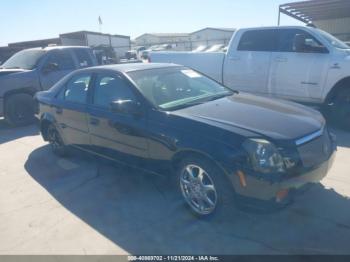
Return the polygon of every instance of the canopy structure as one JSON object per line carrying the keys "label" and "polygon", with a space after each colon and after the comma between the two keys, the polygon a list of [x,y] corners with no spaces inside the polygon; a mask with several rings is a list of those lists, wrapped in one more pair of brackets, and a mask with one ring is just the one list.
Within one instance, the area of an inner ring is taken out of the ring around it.
{"label": "canopy structure", "polygon": [[346,17],[350,17],[350,0],[311,0],[307,1],[302,1],[284,4],[280,5],[279,9],[279,13],[278,24],[280,24],[280,14],[282,13],[289,16],[294,18],[307,24],[313,23],[314,21],[332,19],[336,19]]}

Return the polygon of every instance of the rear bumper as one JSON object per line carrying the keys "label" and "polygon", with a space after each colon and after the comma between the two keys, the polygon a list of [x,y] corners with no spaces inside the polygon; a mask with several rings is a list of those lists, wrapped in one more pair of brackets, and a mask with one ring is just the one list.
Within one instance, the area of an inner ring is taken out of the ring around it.
{"label": "rear bumper", "polygon": [[[254,177],[246,175],[246,187],[241,186],[235,187],[238,199],[244,202],[254,203],[255,202],[261,204],[261,202],[265,202],[265,204],[270,204],[279,206],[283,206],[291,201],[293,195],[297,193],[303,189],[308,187],[309,184],[318,183],[325,177],[332,166],[336,155],[336,151],[335,148],[329,159],[316,168],[303,174],[301,174],[295,177],[281,181],[282,182],[273,183],[264,180],[260,180]],[[232,182],[237,185],[237,180]],[[282,191],[283,197],[280,197]]]}

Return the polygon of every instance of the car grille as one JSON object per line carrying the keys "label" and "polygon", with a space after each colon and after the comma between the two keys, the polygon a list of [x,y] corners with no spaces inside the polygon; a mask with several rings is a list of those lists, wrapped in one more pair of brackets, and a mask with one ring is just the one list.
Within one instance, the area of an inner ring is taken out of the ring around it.
{"label": "car grille", "polygon": [[[332,151],[332,145],[329,133],[326,128],[322,130],[303,138],[297,141],[302,141],[302,143],[297,142],[299,154],[304,167],[311,167],[316,166],[322,163],[328,159]],[[310,140],[307,139],[310,138]]]}

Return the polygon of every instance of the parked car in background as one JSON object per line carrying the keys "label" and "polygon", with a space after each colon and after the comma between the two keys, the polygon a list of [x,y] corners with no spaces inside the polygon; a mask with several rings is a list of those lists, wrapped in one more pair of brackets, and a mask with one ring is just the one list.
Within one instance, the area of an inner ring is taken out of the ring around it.
{"label": "parked car in background", "polygon": [[126,65],[104,66],[79,70],[67,76],[48,91],[39,92],[36,97],[40,106],[39,116],[41,133],[45,141],[49,141],[54,152],[62,156],[70,146],[142,169],[170,176],[183,199],[197,216],[212,215],[215,211],[226,212],[235,199],[237,203],[254,203],[260,205],[284,206],[289,203],[293,195],[301,188],[309,183],[318,183],[326,174],[332,164],[336,148],[335,138],[329,131],[321,114],[302,105],[236,92],[186,67],[169,64],[124,64]]}
{"label": "parked car in background", "polygon": [[91,49],[87,47],[68,47],[58,47],[37,48],[24,50],[17,53],[7,60],[0,68],[0,116],[4,116],[9,123],[15,126],[32,123],[34,119],[35,107],[33,96],[37,91],[47,90],[63,77],[74,70],[97,65],[97,61],[93,54]]}
{"label": "parked car in background", "polygon": [[140,61],[142,58],[142,52],[147,49],[147,48],[143,46],[140,46],[136,48],[137,56],[137,57]]}
{"label": "parked car in background", "polygon": [[324,107],[339,124],[350,130],[350,47],[331,35],[317,28],[294,26],[282,27],[251,28],[237,30],[233,36],[228,49],[227,53],[206,53],[174,52],[150,53],[151,62],[165,62],[181,64],[190,67],[203,73],[222,83],[226,86],[250,93],[287,99],[295,101]]}
{"label": "parked car in background", "polygon": [[137,54],[136,50],[129,50],[131,51],[127,51],[125,54],[125,58],[128,60],[133,59],[137,59]]}

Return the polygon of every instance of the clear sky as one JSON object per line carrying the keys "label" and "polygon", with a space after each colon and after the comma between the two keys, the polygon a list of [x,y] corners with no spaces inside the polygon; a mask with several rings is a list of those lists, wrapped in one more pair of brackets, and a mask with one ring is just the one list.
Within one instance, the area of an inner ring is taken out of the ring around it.
{"label": "clear sky", "polygon": [[[159,33],[170,32],[191,32],[206,27],[239,27],[256,26],[277,25],[278,6],[292,0],[169,0],[49,0],[5,0],[1,2],[0,22],[0,46],[13,42],[58,37],[58,34],[82,30],[99,31],[98,20],[99,15],[103,21],[102,32],[107,33],[129,35],[133,38],[147,32],[155,32]],[[282,14],[281,24],[300,24],[299,22]]]}

